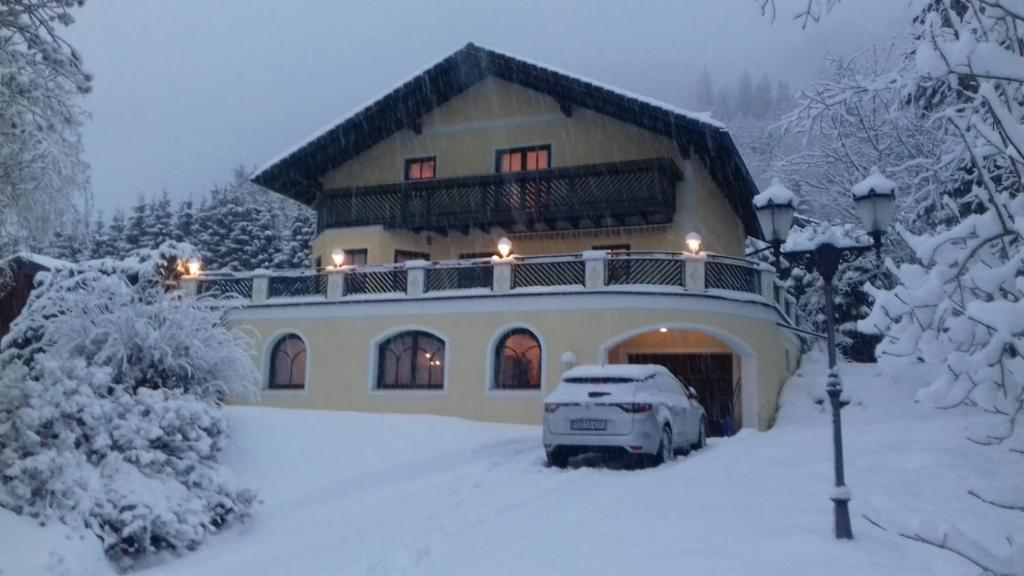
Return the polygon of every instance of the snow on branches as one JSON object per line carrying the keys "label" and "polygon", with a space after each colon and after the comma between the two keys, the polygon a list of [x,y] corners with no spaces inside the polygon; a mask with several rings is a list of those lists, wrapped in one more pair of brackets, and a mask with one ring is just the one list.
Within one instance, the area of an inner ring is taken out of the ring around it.
{"label": "snow on branches", "polygon": [[84,114],[77,102],[78,95],[89,91],[92,77],[82,69],[80,57],[58,32],[60,27],[72,24],[71,9],[82,4],[82,0],[4,0],[0,5],[0,253],[19,248],[37,248],[45,243],[75,199],[87,192],[87,168],[82,156],[80,125]]}
{"label": "snow on branches", "polygon": [[898,229],[914,254],[914,261],[891,267],[900,284],[893,291],[875,291],[876,307],[861,326],[885,334],[879,353],[946,363],[947,373],[920,397],[945,407],[963,404],[976,406],[1000,418],[998,427],[971,436],[979,444],[1008,443],[1009,448],[1024,452],[1024,212],[1024,34],[1024,14],[1018,2],[938,0],[917,20],[914,46],[909,59],[914,63],[900,89],[928,114],[930,121],[951,136],[943,141],[942,157],[960,160],[954,165],[969,187],[935,195],[950,219],[950,224],[916,234],[905,228]]}
{"label": "snow on branches", "polygon": [[223,324],[223,314],[230,302],[187,297],[167,286],[175,274],[175,261],[191,256],[184,247],[167,244],[157,251],[141,251],[126,261],[99,260],[41,274],[42,281],[0,345],[0,505],[21,514],[88,529],[101,538],[109,555],[127,566],[136,556],[160,550],[191,550],[230,520],[244,517],[257,501],[252,492],[239,486],[217,460],[227,441],[228,423],[220,408],[223,397],[252,396],[257,375],[251,359],[251,340]]}

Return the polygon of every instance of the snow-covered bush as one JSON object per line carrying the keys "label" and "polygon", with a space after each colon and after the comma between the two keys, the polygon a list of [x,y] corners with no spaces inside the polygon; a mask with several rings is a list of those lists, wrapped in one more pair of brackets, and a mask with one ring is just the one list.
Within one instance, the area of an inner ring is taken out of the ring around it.
{"label": "snow-covered bush", "polygon": [[126,565],[139,555],[160,550],[191,550],[225,523],[245,516],[257,500],[252,492],[239,486],[217,460],[227,441],[228,424],[220,405],[224,396],[252,395],[256,374],[250,357],[251,341],[224,325],[225,301],[189,298],[167,285],[174,278],[176,246],[165,246],[163,250],[143,252],[124,262],[97,261],[42,274],[42,282],[0,345],[0,505],[21,514],[85,528],[100,536],[109,555]]}

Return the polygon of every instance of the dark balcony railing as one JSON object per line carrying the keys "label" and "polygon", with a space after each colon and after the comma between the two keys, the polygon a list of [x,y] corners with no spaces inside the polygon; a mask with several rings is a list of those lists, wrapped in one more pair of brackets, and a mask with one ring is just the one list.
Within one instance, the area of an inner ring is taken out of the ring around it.
{"label": "dark balcony railing", "polygon": [[658,224],[670,222],[675,211],[675,184],[682,176],[672,159],[653,159],[570,167],[536,171],[423,181],[359,188],[352,188],[326,192],[318,204],[318,229],[372,225],[417,230],[467,230],[474,227],[485,229],[495,226],[511,229],[534,230],[540,225],[550,228],[606,227],[639,224]]}
{"label": "dark balcony railing", "polygon": [[307,274],[291,276],[271,276],[269,280],[268,293],[268,298],[294,297],[301,296],[326,295],[327,279],[326,274]]}
{"label": "dark balcony railing", "polygon": [[585,263],[582,259],[560,260],[523,260],[516,263],[512,269],[512,288],[544,287],[559,286],[583,286],[585,282]]}
{"label": "dark balcony railing", "polygon": [[708,289],[719,289],[758,294],[760,292],[758,271],[750,262],[740,259],[735,259],[720,257],[707,260],[705,268],[706,278],[705,282]]}
{"label": "dark balcony railing", "polygon": [[430,292],[479,288],[485,288],[489,289],[492,287],[493,269],[489,263],[431,268],[425,269],[424,292]]}
{"label": "dark balcony railing", "polygon": [[198,284],[197,289],[197,294],[219,297],[240,297],[246,299],[252,298],[253,286],[253,279],[250,277],[211,277]]}
{"label": "dark balcony railing", "polygon": [[623,258],[610,255],[605,264],[605,284],[610,286],[617,285],[651,285],[684,287],[685,261],[678,257],[635,257]]}
{"label": "dark balcony railing", "polygon": [[376,270],[356,270],[345,272],[344,295],[384,294],[393,293],[405,293],[407,289],[407,270],[399,268],[394,269]]}

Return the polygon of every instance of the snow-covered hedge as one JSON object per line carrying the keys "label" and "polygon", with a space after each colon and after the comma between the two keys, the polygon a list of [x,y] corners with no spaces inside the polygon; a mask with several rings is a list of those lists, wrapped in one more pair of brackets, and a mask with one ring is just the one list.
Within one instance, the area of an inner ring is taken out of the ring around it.
{"label": "snow-covered hedge", "polygon": [[165,280],[173,276],[178,247],[140,253],[126,262],[96,261],[45,274],[26,307],[0,345],[0,505],[21,514],[89,529],[101,538],[108,553],[123,564],[152,551],[193,549],[228,521],[245,516],[257,501],[253,492],[239,486],[217,460],[227,441],[228,423],[220,407],[224,396],[252,395],[256,374],[250,355],[251,341],[223,325],[224,301],[190,298],[170,289]]}

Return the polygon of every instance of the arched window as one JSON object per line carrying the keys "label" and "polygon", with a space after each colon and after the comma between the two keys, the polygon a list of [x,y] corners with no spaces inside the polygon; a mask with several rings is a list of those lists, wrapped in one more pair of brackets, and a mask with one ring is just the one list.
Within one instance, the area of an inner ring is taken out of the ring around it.
{"label": "arched window", "polygon": [[306,345],[300,337],[294,334],[287,334],[279,339],[272,348],[270,360],[270,368],[269,389],[300,389],[305,387],[306,375],[307,354]]}
{"label": "arched window", "polygon": [[500,390],[541,389],[541,345],[534,333],[524,328],[517,328],[509,331],[500,338],[495,349],[493,387]]}
{"label": "arched window", "polygon": [[377,350],[377,389],[418,389],[435,390],[444,388],[445,344],[440,338],[424,331],[408,331],[393,336],[380,343]]}

